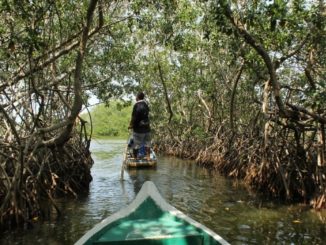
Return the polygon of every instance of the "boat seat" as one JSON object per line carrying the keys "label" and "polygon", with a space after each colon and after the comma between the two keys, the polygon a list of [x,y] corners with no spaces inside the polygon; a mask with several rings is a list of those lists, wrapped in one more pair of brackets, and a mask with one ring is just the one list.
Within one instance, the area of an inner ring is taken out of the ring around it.
{"label": "boat seat", "polygon": [[172,237],[144,238],[127,240],[115,241],[97,241],[92,244],[105,245],[203,245],[203,241],[204,241],[203,235],[199,234],[189,234],[184,236]]}

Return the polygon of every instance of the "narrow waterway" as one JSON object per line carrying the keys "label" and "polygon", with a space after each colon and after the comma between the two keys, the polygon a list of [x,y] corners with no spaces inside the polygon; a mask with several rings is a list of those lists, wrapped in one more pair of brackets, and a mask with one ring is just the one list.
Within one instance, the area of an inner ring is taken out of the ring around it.
{"label": "narrow waterway", "polygon": [[72,244],[88,230],[103,219],[122,208],[131,202],[145,181],[150,180],[154,182],[164,198],[171,204],[192,218],[210,228],[232,244],[326,244],[326,212],[317,212],[298,205],[288,206],[262,200],[246,190],[240,183],[236,183],[221,176],[217,173],[213,173],[197,166],[193,162],[170,157],[158,157],[158,167],[154,169],[133,170],[124,172],[124,180],[120,182],[121,165],[126,141],[110,140],[94,140],[91,146],[93,156],[95,163],[92,169],[93,180],[88,195],[74,200],[69,199],[61,200],[59,204],[63,211],[64,215],[58,218],[37,226],[32,229],[3,233],[0,238],[0,244]]}

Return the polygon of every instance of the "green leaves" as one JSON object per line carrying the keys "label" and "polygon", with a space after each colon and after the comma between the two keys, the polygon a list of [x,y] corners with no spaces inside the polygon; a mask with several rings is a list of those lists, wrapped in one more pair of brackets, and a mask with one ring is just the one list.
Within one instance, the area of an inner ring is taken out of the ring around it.
{"label": "green leaves", "polygon": [[[91,112],[93,128],[93,137],[120,137],[122,138],[128,136],[128,126],[130,121],[131,115],[132,106],[128,103],[124,103],[121,101],[110,101],[107,106],[99,105],[92,109]],[[83,118],[87,121],[89,120],[87,115],[83,114]],[[89,127],[90,127],[90,123],[87,124],[88,130],[86,131],[90,132]]]}
{"label": "green leaves", "polygon": [[[253,103],[252,97],[261,100],[263,84],[269,77],[264,60],[249,46],[235,29],[226,14],[230,10],[242,26],[267,52],[275,64],[283,57],[276,72],[281,85],[290,86],[293,90],[291,99],[296,103],[301,103],[304,97],[323,103],[322,82],[324,77],[325,55],[325,19],[319,5],[302,0],[294,1],[277,0],[273,1],[227,1],[153,0],[147,1],[132,0],[124,2],[103,2],[103,7],[105,23],[100,35],[92,36],[83,73],[84,88],[90,90],[105,102],[113,98],[124,98],[139,90],[144,90],[153,105],[154,123],[161,124],[169,117],[162,82],[156,64],[161,64],[168,96],[175,116],[176,124],[170,127],[188,127],[201,125],[203,119],[210,110],[212,125],[216,127],[219,122],[227,119],[234,76],[241,61],[245,60],[246,66],[239,82],[236,99],[250,106],[237,106],[235,113],[245,122],[259,106]],[[88,1],[31,1],[24,6],[16,1],[5,1],[1,7],[2,11],[10,11],[15,21],[2,17],[0,28],[1,36],[5,37],[7,44],[2,46],[8,47],[10,38],[21,50],[19,59],[25,60],[29,48],[33,48],[33,57],[37,57],[70,39],[77,40],[73,36],[78,34]],[[55,63],[55,69],[63,74],[73,67],[75,55],[72,51]],[[316,95],[310,94],[307,78],[303,71],[308,66],[309,52],[313,53],[311,69],[314,82],[317,86]],[[201,96],[207,107],[200,105],[197,91],[201,91]],[[8,52],[2,48],[0,55],[5,59]],[[9,70],[19,69],[13,61]],[[47,71],[47,78],[51,78],[51,71]],[[282,92],[282,96],[288,93]]]}

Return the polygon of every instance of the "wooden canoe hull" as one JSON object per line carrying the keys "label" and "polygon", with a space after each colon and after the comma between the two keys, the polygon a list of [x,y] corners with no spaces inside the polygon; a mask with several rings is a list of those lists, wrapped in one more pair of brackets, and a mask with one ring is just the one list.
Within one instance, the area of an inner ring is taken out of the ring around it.
{"label": "wooden canoe hull", "polygon": [[125,168],[149,168],[156,167],[157,163],[157,160],[155,152],[152,150],[151,149],[150,159],[143,158],[137,159],[133,158],[131,153],[131,149],[128,148],[125,154],[124,164]]}
{"label": "wooden canoe hull", "polygon": [[130,205],[109,217],[98,224],[84,235],[81,239],[77,241],[76,245],[87,244],[113,244],[117,245],[121,244],[158,245],[209,245],[228,244],[224,239],[206,227],[190,218],[166,202],[161,196],[153,183],[149,181],[147,181]]}
{"label": "wooden canoe hull", "polygon": [[125,166],[127,168],[147,168],[156,167],[157,161],[155,160],[147,160],[143,159],[139,160],[132,159],[128,159],[127,161],[126,159]]}

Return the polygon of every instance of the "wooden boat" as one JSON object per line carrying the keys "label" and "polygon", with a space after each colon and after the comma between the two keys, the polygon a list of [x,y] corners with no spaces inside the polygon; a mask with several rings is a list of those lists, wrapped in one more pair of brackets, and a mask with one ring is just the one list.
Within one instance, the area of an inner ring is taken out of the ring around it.
{"label": "wooden boat", "polygon": [[140,191],[130,205],[107,218],[90,230],[76,242],[76,245],[89,244],[101,244],[118,245],[122,244],[157,245],[205,245],[230,244],[221,237],[203,225],[193,220],[166,202],[159,193],[152,181],[145,182]]}
{"label": "wooden boat", "polygon": [[148,160],[145,156],[138,158],[134,158],[132,154],[132,148],[128,146],[126,150],[123,164],[125,168],[138,168],[155,167],[157,163],[157,160],[155,152],[151,149],[150,157]]}

